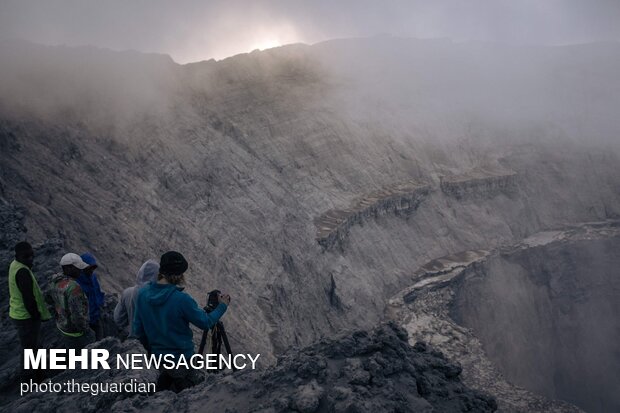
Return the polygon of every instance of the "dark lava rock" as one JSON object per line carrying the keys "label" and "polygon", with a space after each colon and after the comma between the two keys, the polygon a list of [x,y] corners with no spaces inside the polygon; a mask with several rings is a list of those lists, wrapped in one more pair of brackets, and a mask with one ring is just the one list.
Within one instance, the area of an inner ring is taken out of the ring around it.
{"label": "dark lava rock", "polygon": [[[293,349],[280,356],[277,364],[264,370],[209,374],[202,384],[177,394],[165,392],[150,395],[124,393],[92,395],[36,393],[21,397],[5,407],[10,411],[32,411],[43,412],[68,411],[76,406],[87,412],[108,411],[114,412],[157,411],[191,412],[196,411],[250,412],[464,412],[492,412],[498,408],[494,399],[464,386],[459,377],[460,369],[424,345],[410,346],[403,330],[394,324],[385,324],[371,332],[354,332],[332,339],[325,339],[304,349]],[[112,370],[93,371],[67,370],[52,379],[60,382],[72,379],[85,382],[104,381],[125,382],[131,378],[141,381],[154,381],[158,373],[154,370]],[[109,349],[111,354],[144,351],[134,339],[123,342],[111,337],[91,346]]]}

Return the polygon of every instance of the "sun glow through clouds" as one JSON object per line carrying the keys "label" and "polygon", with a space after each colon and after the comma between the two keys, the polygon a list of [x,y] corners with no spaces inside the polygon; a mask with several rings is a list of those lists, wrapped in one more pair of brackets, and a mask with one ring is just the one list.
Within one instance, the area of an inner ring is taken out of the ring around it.
{"label": "sun glow through clouds", "polygon": [[251,45],[250,50],[257,50],[255,49],[263,50],[272,48],[282,46],[283,43],[276,39],[272,38],[266,38],[268,39],[263,39]]}
{"label": "sun glow through clouds", "polygon": [[285,23],[283,24],[275,24],[267,26],[259,27],[252,31],[250,35],[251,39],[249,43],[248,51],[257,50],[255,49],[263,50],[281,46],[299,41],[299,38],[293,26]]}

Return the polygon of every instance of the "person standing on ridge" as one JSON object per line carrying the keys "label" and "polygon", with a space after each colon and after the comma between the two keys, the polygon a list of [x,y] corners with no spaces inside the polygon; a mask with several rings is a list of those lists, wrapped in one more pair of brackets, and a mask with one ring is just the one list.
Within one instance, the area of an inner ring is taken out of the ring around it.
{"label": "person standing on ridge", "polygon": [[104,303],[105,295],[101,290],[95,270],[98,267],[96,259],[91,253],[87,252],[81,255],[81,259],[89,266],[86,269],[82,270],[80,275],[76,280],[82,289],[88,300],[89,312],[89,324],[95,335],[95,340],[98,341],[103,338],[103,326],[100,319],[101,313],[101,308]]}
{"label": "person standing on ridge", "polygon": [[[188,264],[183,255],[175,251],[169,251],[162,255],[160,262],[160,268],[157,282],[151,282],[138,293],[133,322],[133,333],[143,344],[150,353],[156,355],[164,355],[171,354],[177,357],[183,355],[188,361],[194,354],[193,334],[190,327],[190,323],[204,330],[212,328],[225,312],[230,301],[230,296],[222,295],[216,308],[208,314],[203,311],[189,294],[185,293],[180,285],[184,283],[184,273],[188,268]],[[156,391],[169,390],[179,392],[186,388],[193,386],[204,380],[204,374],[196,369],[168,369],[160,368],[160,374],[157,381]]]}
{"label": "person standing on ridge", "polygon": [[[32,246],[26,242],[20,242],[15,245],[15,259],[11,262],[8,273],[9,295],[9,315],[17,329],[18,335],[22,349],[22,355],[24,349],[40,349],[39,337],[41,322],[51,319],[51,315],[48,310],[41,290],[32,269],[34,262],[34,252]],[[42,370],[35,370],[33,374],[36,381],[41,383],[44,375]]]}
{"label": "person standing on ridge", "polygon": [[119,329],[126,330],[127,334],[131,335],[132,324],[133,320],[136,299],[140,289],[150,282],[156,282],[160,268],[159,264],[154,260],[150,259],[141,266],[137,274],[136,285],[128,288],[123,291],[114,311],[114,319]]}
{"label": "person standing on ridge", "polygon": [[64,255],[60,261],[62,268],[62,272],[53,276],[51,282],[51,289],[49,294],[54,304],[56,312],[56,326],[61,333],[66,345],[66,349],[82,349],[87,345],[94,341],[94,335],[89,324],[89,314],[88,301],[82,289],[76,280],[80,276],[80,272],[88,267],[88,264],[83,261],[80,256],[74,253],[69,253]]}

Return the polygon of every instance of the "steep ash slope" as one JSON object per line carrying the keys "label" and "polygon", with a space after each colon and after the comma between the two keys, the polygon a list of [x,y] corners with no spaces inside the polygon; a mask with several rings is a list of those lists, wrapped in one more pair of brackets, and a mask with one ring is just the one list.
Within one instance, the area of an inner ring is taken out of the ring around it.
{"label": "steep ash slope", "polygon": [[482,342],[489,357],[509,380],[525,388],[554,399],[562,399],[578,405],[588,412],[607,412],[619,410],[620,362],[616,344],[620,338],[620,253],[620,231],[616,228],[602,228],[571,238],[556,233],[554,241],[501,254],[488,259],[468,275],[456,295],[454,313],[456,321],[473,329]]}
{"label": "steep ash slope", "polygon": [[417,281],[390,299],[387,314],[409,332],[411,342],[423,340],[437,347],[452,361],[458,360],[462,364],[464,383],[476,389],[483,389],[497,398],[500,412],[556,412],[581,411],[578,406],[589,412],[617,411],[618,357],[613,344],[617,342],[618,282],[617,248],[620,237],[620,220],[597,223],[587,223],[535,234],[518,243],[489,250],[469,250],[436,259],[421,267],[415,274]]}
{"label": "steep ash slope", "polygon": [[[618,44],[604,44],[551,48],[506,47],[404,39],[363,39],[286,47],[179,67],[167,57],[86,49],[46,48],[22,44],[1,50],[11,58],[0,59],[0,194],[23,210],[29,240],[38,243],[50,238],[63,238],[63,250],[93,250],[101,263],[102,284],[115,293],[130,285],[141,262],[172,248],[180,250],[191,260],[187,291],[199,298],[215,286],[231,292],[234,302],[225,318],[235,351],[262,353],[267,361],[293,344],[303,344],[346,328],[366,328],[381,320],[386,300],[415,280],[414,270],[433,259],[462,251],[515,242],[532,233],[570,223],[620,217],[620,182],[617,141],[620,126],[611,108],[618,107]],[[411,180],[429,187],[429,192],[409,214],[396,214],[391,208],[363,216],[338,247],[326,250],[317,242],[315,220],[329,211],[345,211],[369,194],[381,193]],[[511,176],[509,185],[488,184],[499,170]]]}

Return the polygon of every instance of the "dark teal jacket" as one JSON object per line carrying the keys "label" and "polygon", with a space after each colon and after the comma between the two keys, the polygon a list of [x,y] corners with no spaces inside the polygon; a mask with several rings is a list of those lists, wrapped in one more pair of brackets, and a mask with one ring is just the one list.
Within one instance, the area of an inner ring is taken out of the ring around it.
{"label": "dark teal jacket", "polygon": [[204,330],[212,328],[226,311],[227,305],[221,302],[213,311],[208,314],[200,308],[191,296],[175,285],[151,282],[141,289],[137,297],[134,315],[132,332],[152,354],[172,354],[176,356],[183,354],[188,358],[195,354],[192,331],[189,325],[190,323]]}

